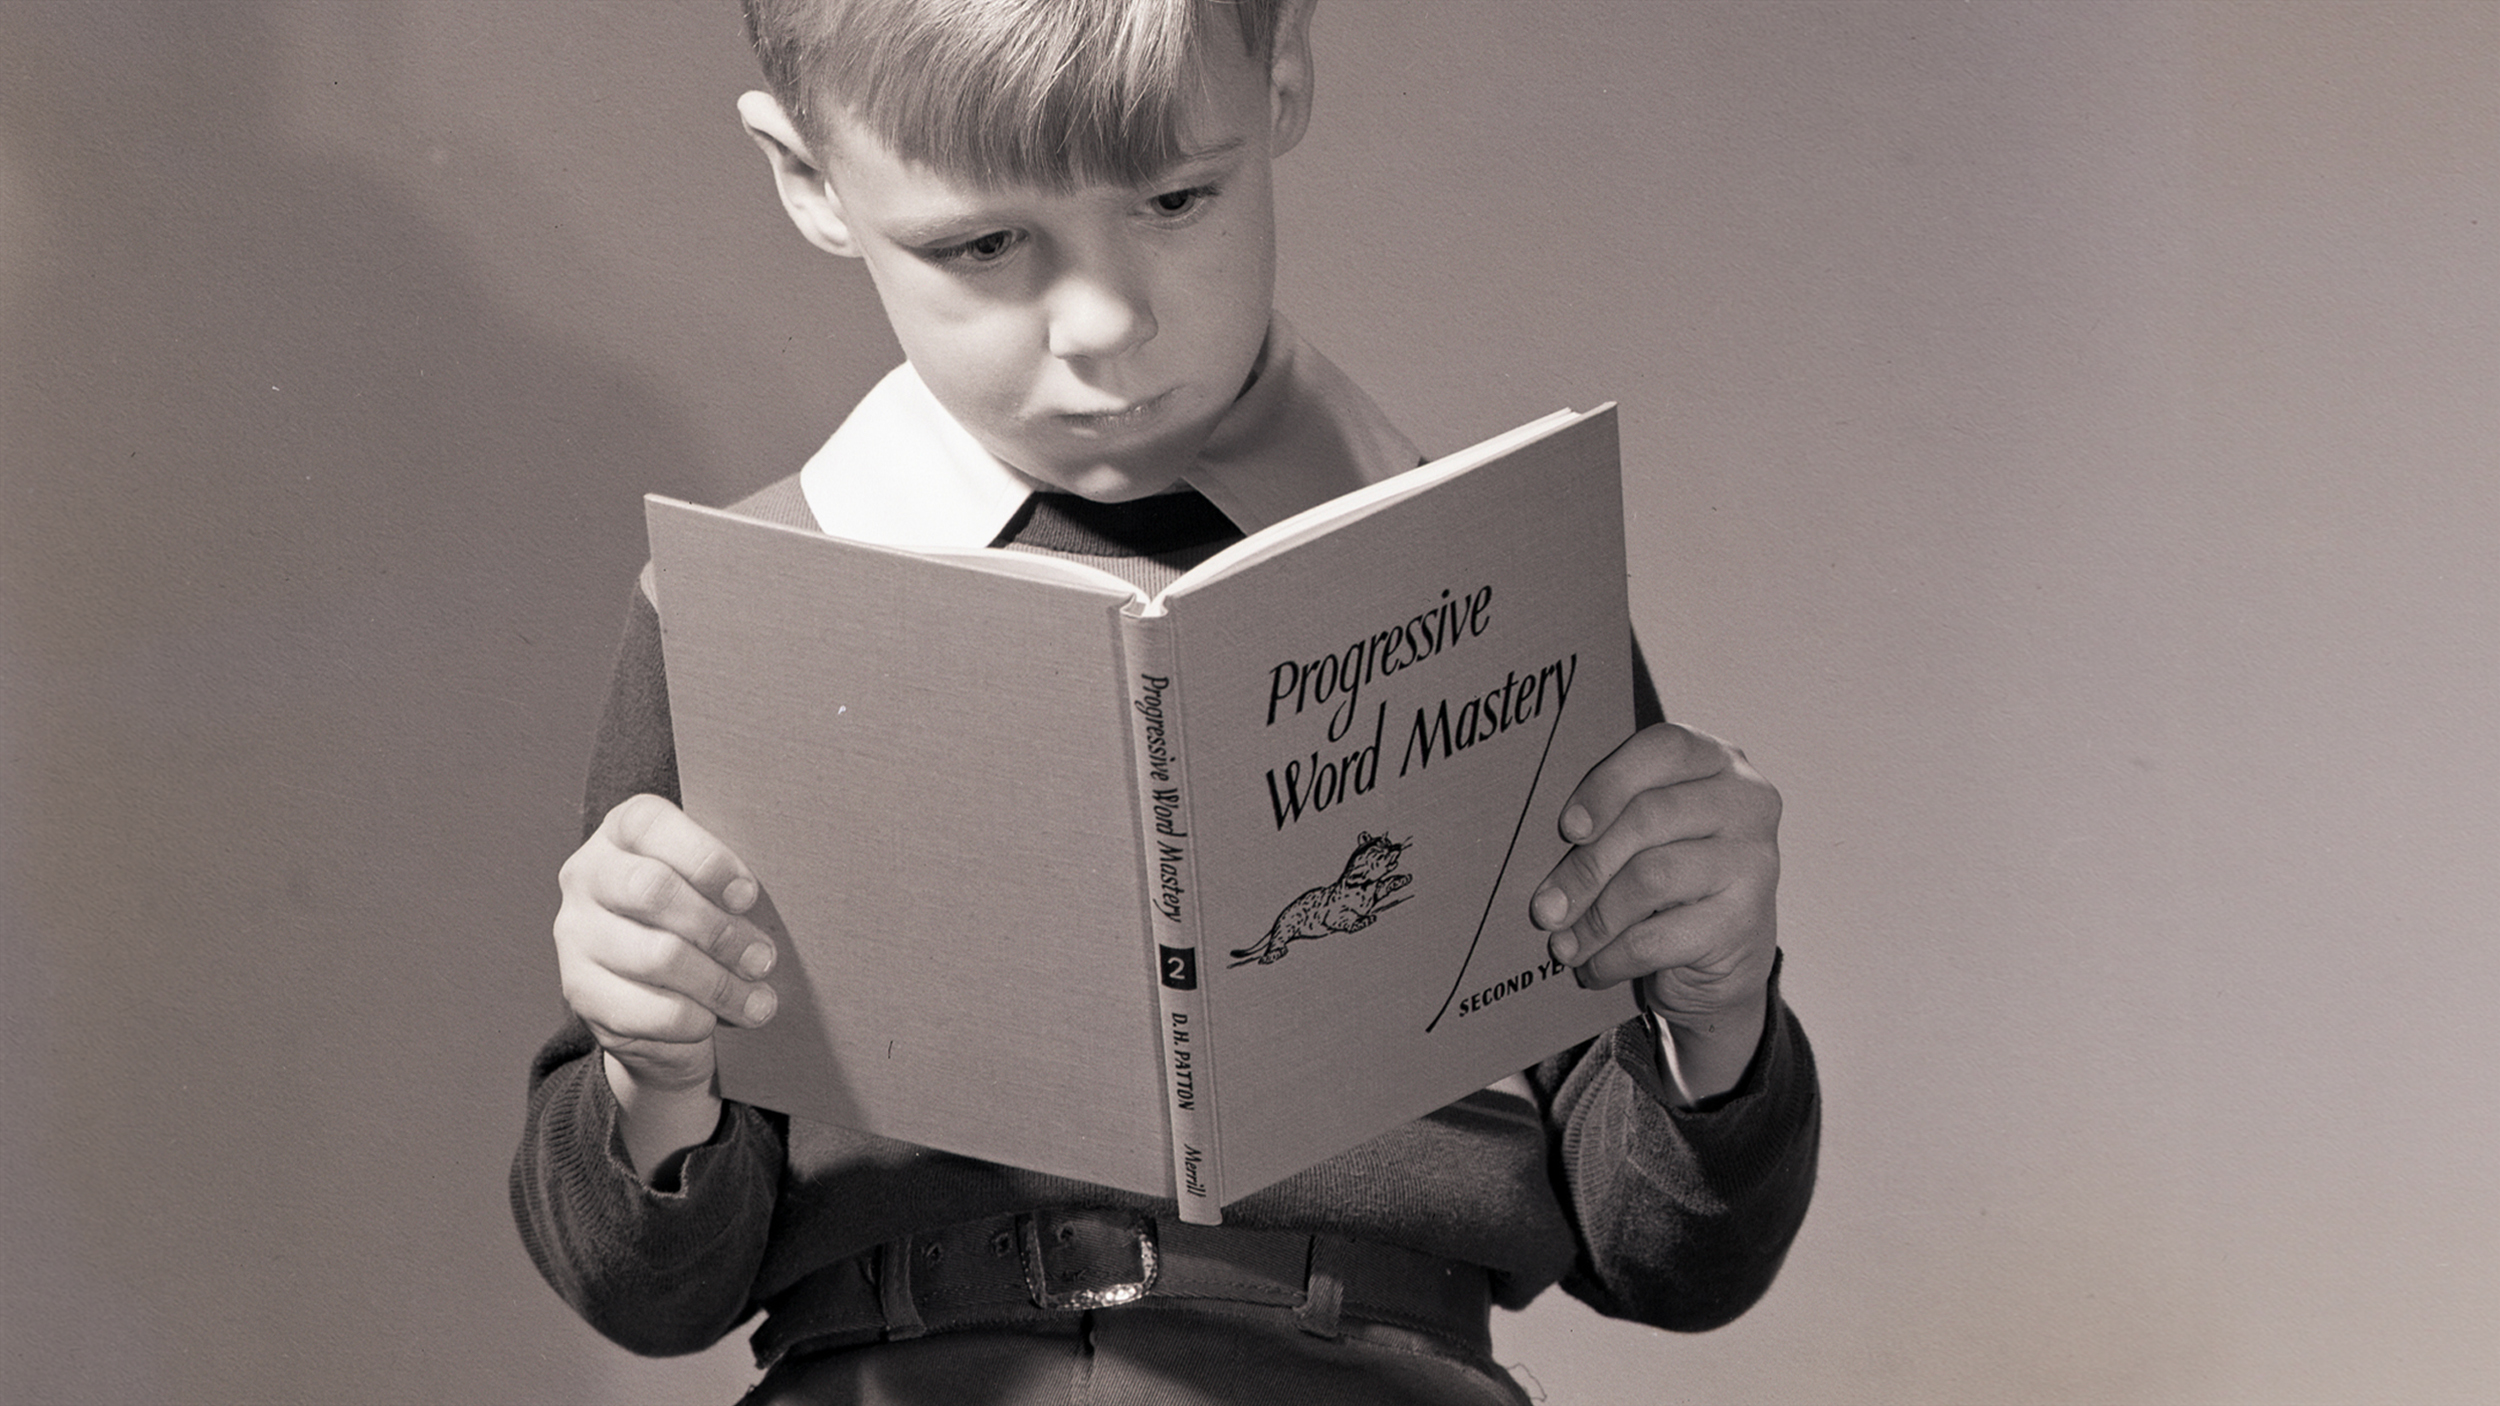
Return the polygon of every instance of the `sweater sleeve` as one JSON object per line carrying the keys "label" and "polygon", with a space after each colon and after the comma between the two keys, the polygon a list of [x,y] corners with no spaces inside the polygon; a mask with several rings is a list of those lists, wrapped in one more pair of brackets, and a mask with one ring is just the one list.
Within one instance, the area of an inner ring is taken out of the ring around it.
{"label": "sweater sleeve", "polygon": [[1801,1026],[1779,998],[1776,971],[1762,1042],[1738,1086],[1693,1108],[1673,1107],[1653,1032],[1644,1019],[1630,1020],[1593,1043],[1532,1070],[1531,1079],[1545,1105],[1579,1249],[1563,1287],[1602,1313],[1681,1331],[1701,1331],[1731,1322],[1766,1293],[1802,1223],[1818,1168],[1820,1101],[1813,1059]]}
{"label": "sweater sleeve", "polygon": [[[742,1104],[728,1103],[711,1140],[683,1154],[660,1187],[647,1186],[629,1162],[596,1040],[576,1017],[542,1047],[532,1066],[524,1133],[509,1176],[512,1207],[524,1245],[548,1282],[597,1330],[631,1350],[654,1355],[697,1351],[718,1340],[752,1312],[751,1291],[766,1245],[784,1160],[784,1131],[778,1120]],[[583,821],[586,836],[619,800],[646,791],[679,800],[657,616],[646,592],[637,591],[594,750]]]}

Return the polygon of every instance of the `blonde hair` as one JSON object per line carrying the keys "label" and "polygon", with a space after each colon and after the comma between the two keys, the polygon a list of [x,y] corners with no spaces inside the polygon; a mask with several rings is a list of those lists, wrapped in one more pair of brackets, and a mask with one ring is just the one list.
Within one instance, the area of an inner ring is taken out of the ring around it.
{"label": "blonde hair", "polygon": [[830,157],[831,111],[858,123],[898,155],[978,185],[1033,184],[1062,189],[1097,183],[1138,184],[1183,159],[1185,135],[1179,126],[1206,43],[1232,38],[1262,66],[1272,58],[1279,0],[743,0],[749,36],[773,93],[820,162]]}

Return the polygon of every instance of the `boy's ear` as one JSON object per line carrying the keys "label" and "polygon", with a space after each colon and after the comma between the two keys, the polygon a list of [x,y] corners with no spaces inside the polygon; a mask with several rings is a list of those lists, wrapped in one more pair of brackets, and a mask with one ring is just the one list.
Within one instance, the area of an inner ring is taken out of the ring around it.
{"label": "boy's ear", "polygon": [[1280,157],[1297,145],[1306,131],[1310,117],[1314,79],[1309,31],[1316,0],[1286,0],[1278,12],[1273,40],[1270,79],[1272,120],[1271,157]]}
{"label": "boy's ear", "polygon": [[820,249],[845,257],[862,257],[823,167],[817,162],[778,101],[766,92],[748,91],[737,101],[742,125],[766,157],[785,211],[805,238]]}

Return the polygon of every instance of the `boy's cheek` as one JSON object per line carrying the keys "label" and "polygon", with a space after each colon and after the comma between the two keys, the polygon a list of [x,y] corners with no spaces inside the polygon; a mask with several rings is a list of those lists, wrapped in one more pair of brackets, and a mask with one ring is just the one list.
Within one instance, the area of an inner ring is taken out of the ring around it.
{"label": "boy's cheek", "polygon": [[990,451],[1015,463],[1000,440],[1012,438],[1023,388],[998,370],[986,367],[978,357],[979,337],[942,337],[904,340],[904,352],[940,404]]}

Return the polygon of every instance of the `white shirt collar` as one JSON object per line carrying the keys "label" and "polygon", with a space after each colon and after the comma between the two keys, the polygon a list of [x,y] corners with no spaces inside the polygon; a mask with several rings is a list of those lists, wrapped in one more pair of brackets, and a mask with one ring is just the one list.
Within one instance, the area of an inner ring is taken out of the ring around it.
{"label": "white shirt collar", "polygon": [[[1031,493],[1049,488],[995,458],[943,408],[908,362],[875,385],[801,472],[801,491],[820,529],[831,535],[893,546],[982,546],[993,540]],[[1254,382],[1222,417],[1183,482],[1197,489],[1244,532],[1252,532],[1322,501],[1415,466],[1417,452],[1350,378],[1300,339],[1281,314],[1274,314]]]}

